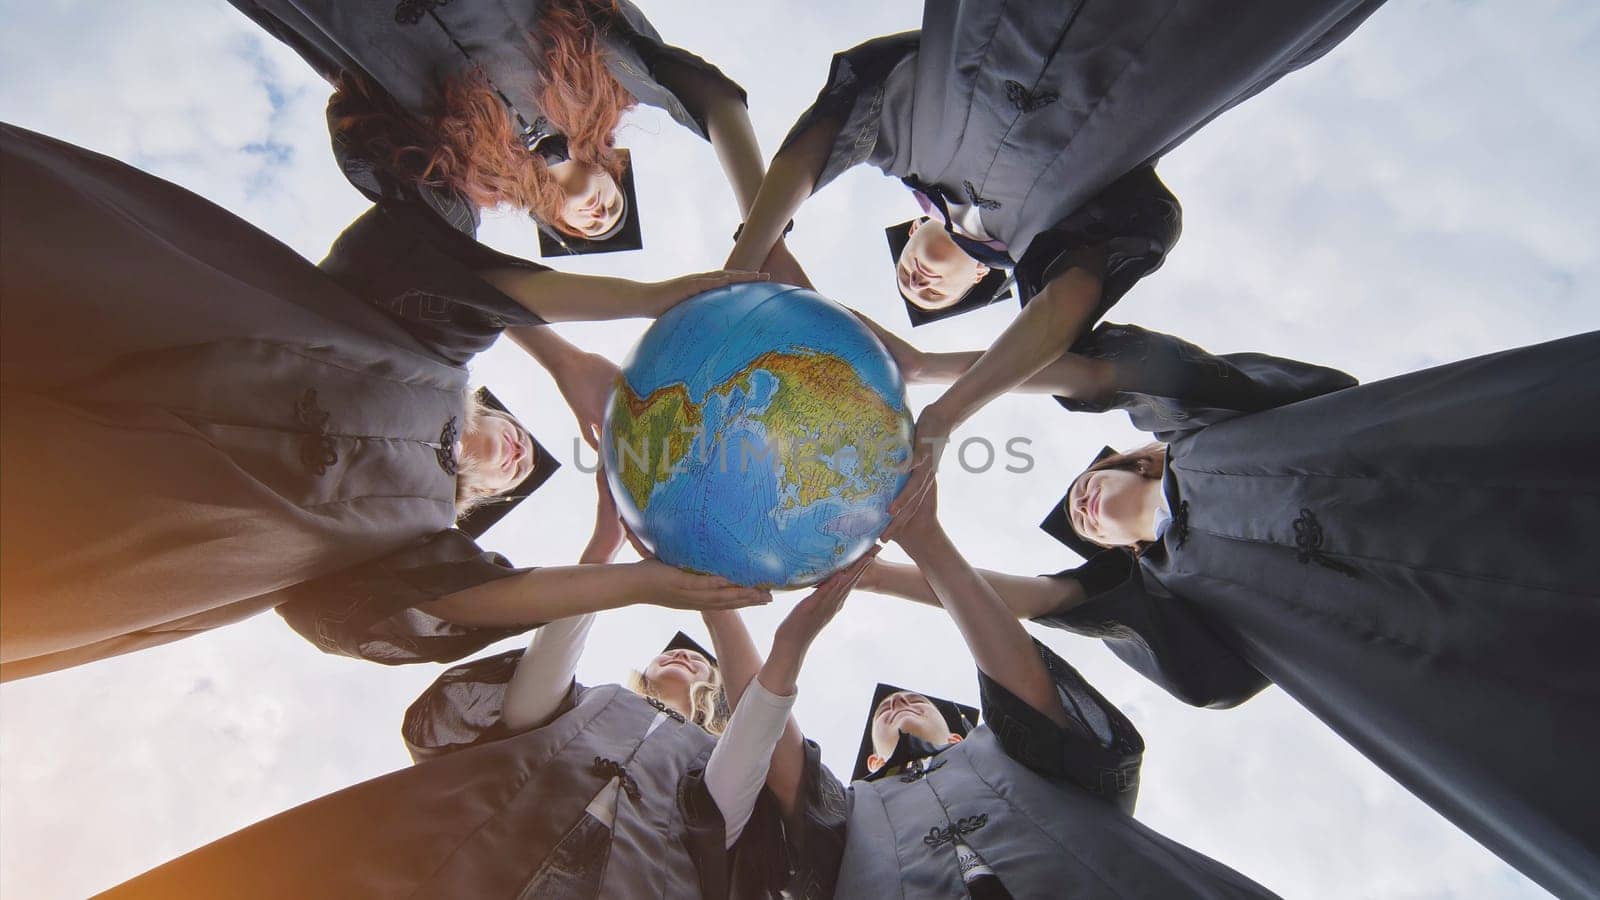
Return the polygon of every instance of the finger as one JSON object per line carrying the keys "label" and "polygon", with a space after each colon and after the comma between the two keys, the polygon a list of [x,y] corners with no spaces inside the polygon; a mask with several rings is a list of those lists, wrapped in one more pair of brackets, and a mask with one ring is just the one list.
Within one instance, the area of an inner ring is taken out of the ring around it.
{"label": "finger", "polygon": [[706,273],[700,277],[705,280],[717,283],[724,284],[754,281],[764,281],[772,279],[770,274],[759,271],[727,269]]}
{"label": "finger", "polygon": [[921,464],[914,464],[909,477],[901,491],[891,503],[888,509],[891,516],[898,516],[907,506],[920,497],[928,470]]}
{"label": "finger", "polygon": [[686,572],[680,584],[683,589],[694,591],[708,591],[722,589],[745,589],[744,587],[720,576],[704,574],[695,574]]}
{"label": "finger", "polygon": [[707,605],[711,608],[730,609],[769,604],[773,599],[769,592],[740,588],[735,589],[720,589],[711,593]]}

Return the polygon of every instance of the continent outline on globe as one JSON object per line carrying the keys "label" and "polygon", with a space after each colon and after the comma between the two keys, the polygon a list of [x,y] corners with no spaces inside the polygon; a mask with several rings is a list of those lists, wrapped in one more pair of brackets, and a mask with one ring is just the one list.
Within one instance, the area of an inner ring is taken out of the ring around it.
{"label": "continent outline on globe", "polygon": [[887,350],[853,313],[814,292],[791,286],[757,282],[719,288],[684,301],[654,322],[623,366],[607,412],[601,443],[607,479],[625,522],[663,562],[759,587],[794,588],[816,583],[866,552],[888,521],[887,506],[905,481],[913,423],[906,403],[904,383]]}

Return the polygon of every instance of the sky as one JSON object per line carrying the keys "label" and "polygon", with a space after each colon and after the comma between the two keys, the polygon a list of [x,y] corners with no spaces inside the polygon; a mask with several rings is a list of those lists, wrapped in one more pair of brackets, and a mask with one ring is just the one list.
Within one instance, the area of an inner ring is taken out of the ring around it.
{"label": "sky", "polygon": [[[1334,53],[1217,120],[1162,162],[1159,171],[1185,207],[1184,234],[1163,268],[1132,291],[1109,317],[1181,335],[1216,352],[1258,350],[1341,367],[1365,381],[1600,327],[1599,191],[1600,7],[1585,0],[1412,0],[1386,5]],[[409,763],[397,733],[402,711],[443,667],[391,668],[319,654],[271,614],[164,647],[0,687],[0,895],[47,899],[85,896],[266,816]],[[301,61],[220,0],[0,2],[0,118],[109,154],[195,191],[253,222],[313,261],[366,205],[333,166],[322,113],[328,90]],[[1547,895],[1410,795],[1276,689],[1230,711],[1188,709],[1123,666],[1099,643],[1038,627],[1033,630],[1129,714],[1147,742],[1138,818],[1290,898],[1515,898]],[[749,90],[752,120],[768,154],[822,84],[831,52],[919,24],[918,3],[643,0],[664,37],[710,58]],[[1060,571],[1077,559],[1035,526],[1098,447],[1141,440],[1122,416],[1067,415],[1047,398],[1021,395],[996,400],[957,436],[1028,437],[1037,463],[1029,473],[944,471],[939,500],[946,528],[974,565],[1022,574]],[[976,678],[958,633],[942,612],[859,592],[817,641],[801,677],[796,716],[835,770],[847,770],[873,685],[881,679],[973,703]],[[911,332],[896,295],[881,228],[916,213],[899,184],[863,167],[833,183],[802,209],[789,243],[822,292],[889,325],[928,350],[975,349],[994,339],[1016,311],[1006,304]],[[619,137],[635,154],[646,250],[556,264],[563,269],[653,280],[720,266],[740,216],[710,150],[657,110],[630,113]],[[574,562],[593,519],[593,480],[569,466],[490,533],[484,543],[525,565]],[[508,343],[475,362],[475,381],[491,385],[561,459],[571,460],[577,427],[544,371]],[[681,628],[704,635],[693,614],[639,605],[601,615],[578,673],[584,683],[618,681]],[[622,359],[647,324],[640,321],[560,327],[582,347]],[[482,229],[485,242],[520,256],[538,252],[530,223],[498,213]],[[762,647],[796,594],[746,617]],[[920,409],[938,390],[918,386],[910,399]]]}

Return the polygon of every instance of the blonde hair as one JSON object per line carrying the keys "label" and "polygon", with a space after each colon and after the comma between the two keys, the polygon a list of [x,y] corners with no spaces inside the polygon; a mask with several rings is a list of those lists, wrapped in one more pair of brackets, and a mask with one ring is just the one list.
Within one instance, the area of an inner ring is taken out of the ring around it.
{"label": "blonde hair", "polygon": [[[714,736],[720,736],[724,732],[730,715],[725,690],[719,670],[716,666],[711,666],[711,680],[694,682],[689,689],[691,712],[690,721]],[[655,690],[642,671],[631,670],[623,685],[642,697],[662,701],[662,697]]]}
{"label": "blonde hair", "polygon": [[[455,509],[457,519],[511,489],[494,490],[487,486],[488,475],[481,461],[463,451],[457,461]],[[459,434],[463,435],[477,428],[482,418],[488,416],[504,419],[526,432],[519,420],[509,414],[485,405],[474,392],[467,396],[464,413],[466,424]]]}

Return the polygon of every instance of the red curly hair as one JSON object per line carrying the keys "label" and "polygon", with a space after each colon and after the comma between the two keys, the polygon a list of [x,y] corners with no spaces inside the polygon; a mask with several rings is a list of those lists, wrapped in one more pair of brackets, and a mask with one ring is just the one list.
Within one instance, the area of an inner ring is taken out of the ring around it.
{"label": "red curly hair", "polygon": [[[443,110],[423,123],[404,111],[380,88],[349,72],[339,79],[329,105],[335,138],[355,147],[396,176],[431,187],[452,187],[482,209],[507,205],[525,211],[569,236],[584,237],[560,219],[565,196],[541,157],[528,151],[506,106],[483,73],[475,69],[442,85]],[[604,170],[620,184],[625,160],[615,147],[614,133],[623,113],[637,102],[608,70],[600,37],[618,14],[614,0],[548,0],[536,32],[529,35],[529,55],[539,68],[538,101],[541,113],[566,137],[571,160]]]}

